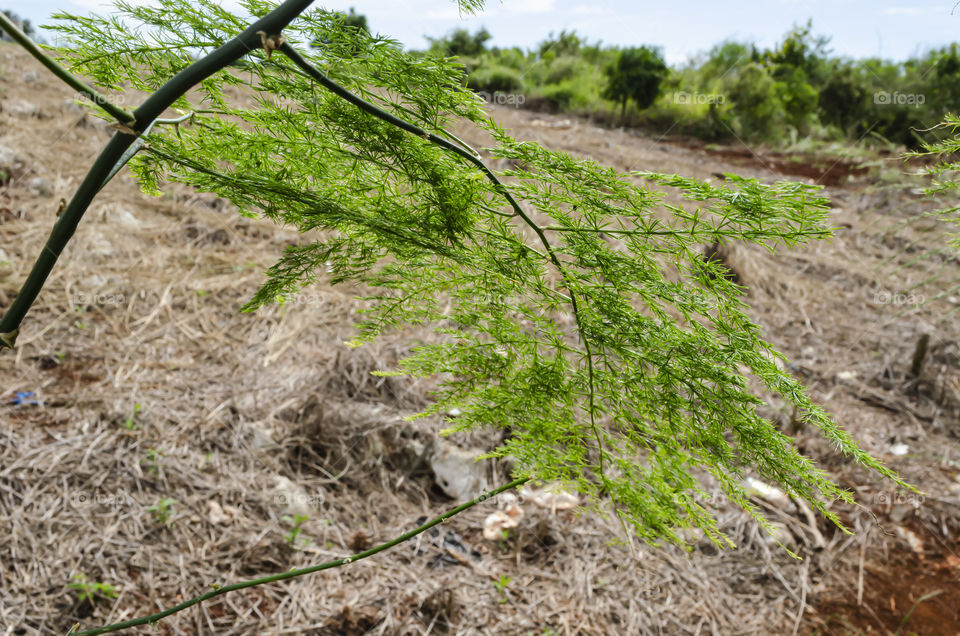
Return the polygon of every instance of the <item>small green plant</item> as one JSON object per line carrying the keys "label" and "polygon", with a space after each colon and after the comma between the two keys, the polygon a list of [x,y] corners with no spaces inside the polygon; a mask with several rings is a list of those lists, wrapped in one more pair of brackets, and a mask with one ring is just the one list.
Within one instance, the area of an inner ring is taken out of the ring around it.
{"label": "small green plant", "polygon": [[78,329],[86,329],[90,324],[86,322],[82,319],[86,312],[86,308],[82,305],[76,305],[74,309],[78,316],[75,320],[73,324]]}
{"label": "small green plant", "polygon": [[[910,619],[913,613],[921,603],[923,603],[943,593],[945,590],[939,589],[921,596],[913,605],[901,620],[899,625],[893,636],[900,636],[902,630]],[[911,631],[910,634],[912,636],[918,632]]]}
{"label": "small green plant", "polygon": [[129,431],[134,430],[137,426],[137,418],[143,406],[139,403],[135,403],[133,409],[132,414],[127,417],[124,423],[124,428]]}
{"label": "small green plant", "polygon": [[507,602],[506,589],[513,579],[505,575],[501,575],[498,580],[493,582],[493,584],[498,593],[499,598],[498,602],[501,604],[505,604]]}
{"label": "small green plant", "polygon": [[175,499],[169,498],[161,498],[155,505],[149,506],[146,510],[153,514],[154,520],[161,525],[170,525],[172,516],[175,512],[174,506],[178,503]]}
{"label": "small green plant", "polygon": [[293,518],[288,515],[284,515],[281,519],[285,522],[293,525],[285,535],[285,542],[292,548],[297,549],[301,549],[310,543],[309,539],[305,539],[298,544],[297,539],[302,531],[302,525],[309,517],[305,515],[296,514]]}
{"label": "small green plant", "polygon": [[141,460],[140,464],[145,466],[148,473],[157,474],[162,470],[161,461],[162,453],[152,448],[148,448],[146,458]]}
{"label": "small green plant", "polygon": [[500,535],[497,539],[497,544],[501,551],[506,552],[509,550],[509,535],[510,537],[509,529],[504,528],[500,531]]}
{"label": "small green plant", "polygon": [[117,598],[118,593],[115,587],[110,584],[93,581],[89,581],[84,573],[73,574],[71,582],[67,584],[67,588],[73,590],[77,597],[77,600],[81,603],[86,602],[92,605],[97,601]]}

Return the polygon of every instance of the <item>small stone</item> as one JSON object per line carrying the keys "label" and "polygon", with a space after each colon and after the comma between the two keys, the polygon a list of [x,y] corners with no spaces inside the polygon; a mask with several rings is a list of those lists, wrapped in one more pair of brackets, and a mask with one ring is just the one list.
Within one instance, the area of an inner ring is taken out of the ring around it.
{"label": "small stone", "polygon": [[53,195],[53,190],[49,181],[42,177],[34,177],[28,182],[27,187],[30,192],[43,196],[49,197]]}
{"label": "small stone", "polygon": [[475,461],[483,452],[479,450],[465,451],[448,442],[442,441],[430,461],[430,465],[434,473],[437,485],[451,498],[462,501],[468,500],[482,493],[486,488],[486,467],[483,462]]}
{"label": "small stone", "polygon": [[13,167],[15,164],[22,163],[22,160],[18,154],[8,147],[0,145],[0,166]]}
{"label": "small stone", "polygon": [[893,455],[897,456],[901,456],[905,455],[909,452],[909,448],[906,444],[898,443],[893,445],[889,448],[889,452]]}
{"label": "small stone", "polygon": [[30,70],[22,73],[21,79],[26,83],[31,83],[39,79],[39,75],[36,71]]}
{"label": "small stone", "polygon": [[7,103],[7,111],[14,115],[25,117],[35,116],[38,113],[37,108],[33,103],[23,100],[15,100]]}
{"label": "small stone", "polygon": [[103,210],[101,218],[108,224],[121,226],[130,228],[138,226],[141,224],[139,220],[129,209],[120,207],[109,207]]}
{"label": "small stone", "polygon": [[107,280],[96,274],[94,274],[85,278],[81,281],[81,288],[91,293],[98,291],[107,283]]}

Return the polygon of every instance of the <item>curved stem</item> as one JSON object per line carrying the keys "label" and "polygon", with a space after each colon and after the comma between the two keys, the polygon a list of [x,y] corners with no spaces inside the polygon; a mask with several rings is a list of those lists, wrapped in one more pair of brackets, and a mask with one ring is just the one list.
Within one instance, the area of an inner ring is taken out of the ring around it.
{"label": "curved stem", "polygon": [[120,122],[129,126],[134,124],[135,118],[134,114],[110,102],[108,97],[86,84],[45,53],[4,14],[0,11],[0,27],[7,32],[10,36],[54,74],[80,93],[82,93]]}
{"label": "curved stem", "polygon": [[244,588],[295,578],[316,572],[349,564],[369,557],[389,549],[412,538],[462,512],[482,502],[503,492],[520,486],[527,482],[530,478],[519,478],[446,512],[430,521],[383,544],[351,556],[304,568],[291,570],[273,575],[223,586],[212,584],[212,590],[157,613],[143,617],[88,630],[76,632],[71,630],[68,636],[92,636],[146,624],[152,624],[164,618],[214,597]]}
{"label": "curved stem", "polygon": [[93,199],[125,152],[152,122],[192,87],[252,51],[262,47],[260,32],[278,33],[311,4],[313,0],[287,0],[238,35],[209,54],[181,71],[147,98],[145,102],[133,112],[133,124],[129,127],[124,126],[113,136],[92,166],[72,199],[59,216],[41,253],[9,309],[0,321],[0,348],[6,347],[13,348],[23,319],[35,300],[59,257]]}

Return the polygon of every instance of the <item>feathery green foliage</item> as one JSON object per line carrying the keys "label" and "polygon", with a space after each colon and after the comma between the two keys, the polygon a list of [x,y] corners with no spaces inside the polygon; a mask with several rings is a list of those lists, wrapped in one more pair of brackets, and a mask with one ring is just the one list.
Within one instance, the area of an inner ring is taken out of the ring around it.
{"label": "feathery green foliage", "polygon": [[[145,189],[158,193],[162,179],[175,180],[228,199],[248,215],[261,215],[302,231],[305,240],[285,250],[246,309],[281,300],[317,278],[357,282],[371,290],[355,345],[411,325],[433,325],[437,338],[418,344],[395,373],[439,376],[442,386],[426,415],[461,410],[452,431],[486,427],[508,430],[507,441],[491,455],[514,457],[518,473],[540,481],[558,480],[577,488],[601,508],[607,500],[625,524],[643,540],[685,542],[680,528],[700,528],[717,544],[728,543],[702,499],[708,480],[765,525],[741,484],[749,471],[808,502],[839,525],[827,502],[852,499],[756,410],[763,399],[749,388],[748,377],[795,405],[805,424],[819,428],[840,452],[905,486],[897,476],[865,453],[808,398],[801,385],[774,361],[778,356],[749,317],[739,289],[701,251],[703,244],[743,240],[775,249],[829,236],[826,200],[814,186],[731,177],[725,186],[655,172],[627,174],[513,137],[489,119],[454,59],[406,56],[394,42],[343,26],[344,15],[320,9],[301,15],[284,34],[288,43],[332,80],[376,107],[446,141],[415,135],[323,88],[285,55],[252,52],[250,62],[214,75],[174,105],[182,114],[195,113],[189,124],[152,130],[133,166]],[[126,86],[149,91],[245,26],[245,20],[210,1],[163,0],[154,8],[118,2],[121,16],[75,18],[55,27],[70,43],[63,53],[75,71],[110,89]],[[457,119],[467,120],[492,135],[489,157],[508,169],[487,173],[447,129]],[[247,107],[228,97],[227,87],[243,87],[255,103]],[[260,16],[272,7],[264,1],[246,0],[242,6]],[[682,203],[667,203],[669,191],[683,196]]]}

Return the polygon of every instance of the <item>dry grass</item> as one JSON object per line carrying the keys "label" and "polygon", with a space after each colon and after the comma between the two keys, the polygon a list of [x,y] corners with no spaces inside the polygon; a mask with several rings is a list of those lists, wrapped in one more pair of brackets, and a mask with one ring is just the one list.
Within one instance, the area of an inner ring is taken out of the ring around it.
{"label": "dry grass", "polygon": [[[425,404],[429,385],[372,377],[368,371],[388,367],[425,333],[407,333],[354,351],[343,346],[359,305],[354,290],[315,285],[296,303],[248,315],[237,312],[262,279],[262,271],[295,236],[264,222],[241,219],[221,202],[171,186],[162,198],[144,197],[124,173],[98,197],[24,324],[17,351],[0,356],[4,390],[0,416],[0,631],[5,634],[63,634],[76,620],[90,626],[141,616],[203,592],[209,583],[241,580],[335,558],[389,538],[452,506],[415,450],[432,440],[440,422],[406,423],[401,418]],[[858,492],[865,507],[839,511],[857,534],[849,537],[802,513],[769,507],[782,539],[806,558],[793,561],[739,511],[718,500],[718,516],[739,549],[718,554],[705,542],[689,553],[613,544],[619,525],[593,512],[552,514],[532,509],[503,542],[485,542],[480,528],[494,501],[461,515],[415,544],[341,569],[223,596],[160,623],[159,631],[172,634],[543,634],[707,634],[846,633],[845,628],[891,632],[921,594],[940,587],[949,591],[921,605],[910,620],[924,633],[956,632],[958,498],[957,399],[949,389],[958,372],[954,321],[934,326],[954,302],[948,296],[906,313],[875,301],[876,289],[903,292],[914,282],[951,274],[956,262],[931,259],[904,266],[941,239],[912,227],[887,237],[882,230],[916,207],[902,187],[879,190],[862,180],[829,191],[841,208],[834,221],[845,227],[831,243],[779,256],[733,245],[726,257],[748,285],[756,319],[789,356],[816,396],[871,452],[886,457],[931,496],[894,499],[886,486],[834,456],[811,431],[798,431],[798,444]],[[0,245],[12,265],[0,270],[0,312],[9,303],[47,235],[60,197],[69,197],[108,135],[104,128],[63,101],[70,93],[12,46],[0,46],[0,63],[7,78],[0,94],[0,142],[24,159],[0,194]],[[699,152],[576,123],[568,129],[537,126],[541,116],[501,109],[496,116],[516,133],[626,169],[654,168],[700,176],[734,170],[766,176],[762,165],[732,167]],[[77,573],[118,587],[117,599],[82,604],[66,586]],[[934,351],[919,382],[903,376],[919,329],[934,328]],[[288,546],[286,514],[308,513],[300,538],[311,542],[300,550]],[[170,525],[159,523],[147,509],[163,497],[177,500]],[[6,404],[16,391],[33,391],[44,406]],[[464,446],[488,448],[497,440],[476,434],[454,440]],[[35,176],[48,180],[49,196],[30,190]],[[888,454],[896,442],[910,447],[905,457]],[[791,423],[771,399],[770,415]],[[502,468],[491,466],[490,481],[503,480]],[[38,70],[38,80],[22,80],[24,70]],[[948,290],[945,279],[927,286]]]}

